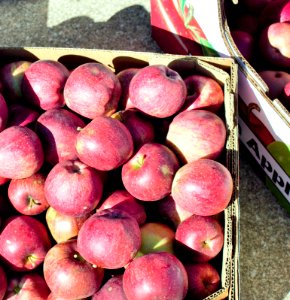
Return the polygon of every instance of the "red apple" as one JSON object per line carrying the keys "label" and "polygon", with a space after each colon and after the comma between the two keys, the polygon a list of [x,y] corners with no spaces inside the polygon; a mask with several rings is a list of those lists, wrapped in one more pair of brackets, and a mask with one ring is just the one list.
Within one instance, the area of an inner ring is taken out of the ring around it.
{"label": "red apple", "polygon": [[3,267],[0,264],[0,300],[4,299],[4,296],[6,292],[7,288],[7,277]]}
{"label": "red apple", "polygon": [[211,264],[207,262],[202,262],[204,263],[185,264],[185,268],[187,272],[188,278],[188,289],[187,298],[192,299],[201,300],[215,293],[220,288],[221,284],[221,278],[219,273],[215,267]]}
{"label": "red apple", "polygon": [[253,38],[252,34],[246,31],[238,30],[231,30],[231,35],[234,42],[237,48],[246,60],[250,62],[252,61],[254,51],[255,43],[254,36]]}
{"label": "red apple", "polygon": [[85,215],[80,217],[75,217],[62,214],[57,211],[52,207],[49,207],[46,212],[46,222],[49,230],[52,236],[57,243],[60,243],[76,237],[81,227],[85,221],[90,215],[90,214]]}
{"label": "red apple", "polygon": [[136,75],[131,80],[129,88],[129,97],[134,106],[149,115],[160,118],[172,116],[180,110],[184,103],[186,95],[186,87],[184,81],[178,73],[172,69],[164,65],[152,65],[140,69]]}
{"label": "red apple", "polygon": [[89,62],[81,65],[72,71],[64,87],[64,96],[66,105],[72,110],[84,117],[91,119],[93,119],[98,116],[109,116],[117,110],[119,100],[121,93],[121,85],[117,77],[110,68],[100,63]]}
{"label": "red apple", "polygon": [[45,257],[43,265],[43,271],[45,280],[51,291],[55,296],[70,299],[79,299],[92,296],[100,287],[104,276],[104,270],[87,262],[79,253],[76,240],[71,240],[54,245],[48,252]]}
{"label": "red apple", "polygon": [[42,263],[47,252],[50,249],[51,245],[46,227],[38,220],[30,216],[21,215],[19,216],[15,216],[9,219],[4,228],[0,236],[0,255],[3,259],[13,270],[20,271],[26,271],[33,270]]}
{"label": "red apple", "polygon": [[280,68],[284,70],[290,67],[290,49],[289,45],[290,41],[290,22],[280,22],[276,23],[273,23],[265,28],[262,32],[259,39],[259,49],[261,54],[265,60],[274,66]]}
{"label": "red apple", "polygon": [[224,121],[216,114],[205,110],[193,110],[189,111],[185,111],[178,114],[172,121],[169,126],[169,129],[166,138],[168,146],[175,151],[179,157],[183,162],[191,162],[200,158],[204,158],[217,159],[221,154],[224,149],[226,138],[226,129]]}
{"label": "red apple", "polygon": [[233,180],[229,171],[225,166],[218,162],[210,159],[200,159],[193,162],[185,164],[176,172],[172,186],[172,196],[176,203],[184,209],[194,214],[205,216],[214,215],[223,211],[229,203],[233,192]]}
{"label": "red apple", "polygon": [[81,128],[85,127],[85,123],[79,116],[74,113],[67,110],[68,109],[54,109],[48,110],[40,115],[36,123],[36,131],[40,138],[44,146],[45,160],[52,165],[65,160],[73,160],[77,158],[75,147],[76,137],[78,133]]}
{"label": "red apple", "polygon": [[29,67],[24,73],[22,84],[22,93],[27,102],[31,104],[44,110],[63,107],[65,105],[63,93],[64,86],[69,75],[69,70],[61,63],[57,61],[51,60],[41,59],[32,63]]}
{"label": "red apple", "polygon": [[0,177],[0,186],[5,184],[11,179],[8,178]]}
{"label": "red apple", "polygon": [[142,240],[141,247],[138,253],[138,256],[154,252],[166,252],[174,254],[174,250],[173,246],[175,237],[175,233],[173,229],[167,225],[159,222],[148,222],[141,226],[140,231],[141,229],[141,236]]}
{"label": "red apple", "polygon": [[135,109],[126,109],[128,110],[119,111],[111,116],[119,120],[127,127],[131,134],[133,139],[135,149],[140,148],[143,144],[155,141],[155,129],[152,120],[147,116],[141,112]]}
{"label": "red apple", "polygon": [[145,209],[142,203],[132,196],[128,191],[124,190],[116,190],[110,194],[103,202],[101,206],[96,211],[100,211],[105,209],[114,208],[124,211],[128,213],[136,219],[139,225],[141,225],[145,223],[146,219],[147,218]]}
{"label": "red apple", "polygon": [[44,157],[42,145],[39,138],[34,131],[26,127],[18,126],[12,126],[0,132],[0,176],[5,178],[18,179],[28,177],[37,172],[41,167],[44,161]]}
{"label": "red apple", "polygon": [[30,67],[31,63],[32,62],[21,60],[19,61],[15,61],[5,64],[0,70],[0,80],[3,86],[3,92],[5,96],[9,102],[15,101],[19,101],[21,99],[22,95],[21,87],[24,74],[25,71]]}
{"label": "red apple", "polygon": [[4,130],[5,129],[7,124],[8,118],[9,113],[8,108],[6,101],[3,96],[4,95],[0,94],[0,132]]}
{"label": "red apple", "polygon": [[181,249],[180,254],[185,250],[186,260],[198,262],[206,262],[214,258],[219,254],[223,247],[224,241],[224,237],[223,228],[216,218],[212,216],[204,216],[192,215],[192,216],[181,222],[176,229],[175,238],[179,245]]}
{"label": "red apple", "polygon": [[36,121],[40,114],[40,112],[33,108],[29,107],[29,106],[17,103],[13,103],[9,105],[9,116],[8,123],[7,127],[16,126],[27,126],[31,128],[34,127]]}
{"label": "red apple", "polygon": [[161,252],[157,253],[150,253],[135,259],[126,267],[123,277],[123,289],[128,300],[150,300],[154,299],[173,300],[180,300],[185,298],[188,288],[188,280],[186,271],[182,263],[173,254],[165,252]]}
{"label": "red apple", "polygon": [[283,91],[282,92],[282,96],[281,94],[280,99],[281,101],[288,111],[290,111],[290,82],[288,82],[284,87]]}
{"label": "red apple", "polygon": [[133,77],[140,69],[138,68],[127,68],[117,73],[117,76],[120,82],[121,86],[121,95],[119,103],[119,110],[125,110],[131,108],[135,107],[134,106],[130,100],[129,97],[129,86],[131,81]]}
{"label": "red apple", "polygon": [[183,106],[182,110],[203,109],[211,111],[216,112],[220,109],[224,102],[224,94],[222,89],[218,82],[214,79],[213,79],[208,76],[194,74],[185,78],[184,81],[186,85],[187,91],[187,95],[184,106]]}
{"label": "red apple", "polygon": [[78,133],[76,141],[76,148],[79,159],[88,165],[98,170],[107,171],[117,168],[129,159],[133,153],[134,148],[132,136],[126,126],[116,119],[103,116],[98,116],[88,124]]}
{"label": "red apple", "polygon": [[126,190],[136,198],[145,201],[154,201],[159,200],[170,194],[172,182],[175,173],[179,167],[178,161],[174,153],[165,145],[158,143],[147,143],[142,146],[129,161],[122,166],[122,180]]}
{"label": "red apple", "polygon": [[127,300],[123,288],[123,275],[116,275],[107,280],[99,290],[92,296],[92,300]]}
{"label": "red apple", "polygon": [[82,257],[91,263],[103,268],[110,269],[117,269],[126,266],[135,256],[141,245],[141,234],[139,226],[135,218],[123,211],[113,208],[97,212],[85,221],[80,230],[77,239],[78,249]]}
{"label": "red apple", "polygon": [[12,204],[16,210],[22,214],[27,215],[36,215],[41,213],[45,211],[49,206],[44,193],[44,185],[46,177],[43,173],[38,172],[28,177],[20,179],[12,179],[9,184],[8,189],[8,196]]}
{"label": "red apple", "polygon": [[18,274],[14,274],[9,280],[8,284],[7,293],[4,299],[15,300],[29,299],[38,300],[47,300],[48,294],[49,296],[50,291],[44,279],[40,274],[36,273],[28,273],[22,275]]}
{"label": "red apple", "polygon": [[103,183],[98,171],[77,160],[67,160],[57,164],[51,169],[46,178],[44,186],[45,196],[49,205],[59,212],[71,216],[79,217],[87,214],[94,210],[102,197],[103,189]]}

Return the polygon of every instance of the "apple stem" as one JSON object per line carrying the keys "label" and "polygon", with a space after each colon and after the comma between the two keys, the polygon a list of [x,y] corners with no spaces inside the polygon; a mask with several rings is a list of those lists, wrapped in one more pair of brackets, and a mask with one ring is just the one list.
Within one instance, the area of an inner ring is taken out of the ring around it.
{"label": "apple stem", "polygon": [[81,262],[85,262],[85,259],[78,253],[74,253],[73,257],[79,261]]}
{"label": "apple stem", "polygon": [[13,290],[15,294],[19,294],[19,293],[21,289],[19,286],[16,286]]}
{"label": "apple stem", "polygon": [[139,155],[136,160],[135,170],[136,169],[138,169],[143,166],[146,156],[146,154],[142,155]]}
{"label": "apple stem", "polygon": [[36,200],[35,200],[30,194],[27,198],[29,204],[29,208],[31,208],[35,205],[41,205],[41,203]]}
{"label": "apple stem", "polygon": [[26,262],[30,263],[32,266],[32,268],[35,268],[36,264],[36,262],[38,259],[36,256],[32,255],[28,255],[26,258]]}

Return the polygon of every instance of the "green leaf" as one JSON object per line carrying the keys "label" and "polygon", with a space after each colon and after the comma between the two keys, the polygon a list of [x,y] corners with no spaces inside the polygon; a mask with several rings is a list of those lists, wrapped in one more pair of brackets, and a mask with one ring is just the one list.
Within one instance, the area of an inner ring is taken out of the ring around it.
{"label": "green leaf", "polygon": [[202,48],[203,52],[204,55],[207,56],[219,56],[218,52],[217,52],[209,42],[209,41],[205,39],[200,37],[199,40],[199,42]]}

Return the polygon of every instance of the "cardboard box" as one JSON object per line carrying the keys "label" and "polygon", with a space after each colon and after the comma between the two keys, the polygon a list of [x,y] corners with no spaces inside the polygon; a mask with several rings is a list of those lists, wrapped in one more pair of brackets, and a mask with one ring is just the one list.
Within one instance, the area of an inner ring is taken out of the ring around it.
{"label": "cardboard box", "polygon": [[101,50],[81,49],[43,48],[0,48],[0,66],[6,63],[17,60],[27,60],[34,61],[38,59],[50,59],[57,60],[61,62],[71,69],[85,62],[92,61],[97,61],[106,65],[116,73],[128,67],[141,67],[153,64],[164,64],[181,72],[193,72],[197,71],[215,78],[220,83],[224,90],[225,99],[223,115],[227,129],[227,139],[224,153],[221,159],[230,171],[234,181],[234,189],[230,204],[224,211],[224,247],[219,257],[219,262],[221,274],[221,288],[206,299],[238,299],[239,287],[238,265],[239,251],[239,204],[238,200],[239,182],[239,172],[238,123],[236,90],[237,84],[237,67],[233,60],[229,59],[206,57],[199,58],[193,57],[150,53],[146,52],[110,51]]}
{"label": "cardboard box", "polygon": [[208,55],[224,57],[234,57],[239,66],[238,75],[239,111],[240,140],[261,170],[267,186],[272,192],[283,207],[290,213],[290,173],[289,169],[290,159],[290,114],[278,99],[272,100],[267,96],[268,89],[265,83],[257,73],[243,57],[235,45],[231,36],[224,10],[225,0],[173,0],[169,1],[161,0],[151,0],[151,14],[152,36],[164,52],[188,55]]}

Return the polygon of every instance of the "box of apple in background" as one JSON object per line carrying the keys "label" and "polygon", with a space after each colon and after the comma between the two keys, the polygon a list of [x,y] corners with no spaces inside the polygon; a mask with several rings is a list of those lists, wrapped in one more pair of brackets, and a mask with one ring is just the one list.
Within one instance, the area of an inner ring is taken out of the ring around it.
{"label": "box of apple in background", "polygon": [[[0,53],[0,61],[1,67],[11,62],[20,61],[34,62],[40,60],[51,60],[60,62],[70,71],[87,62],[98,62],[106,66],[117,74],[128,68],[143,68],[147,66],[160,64],[167,66],[176,71],[184,78],[192,74],[207,76],[215,80],[222,88],[224,99],[222,106],[219,110],[218,115],[225,125],[225,144],[218,159],[230,172],[233,182],[233,190],[226,208],[217,216],[223,227],[223,249],[212,261],[219,273],[221,280],[217,290],[205,299],[239,299],[239,207],[238,198],[239,182],[238,161],[239,157],[238,136],[237,96],[236,92],[237,80],[237,66],[232,59],[207,57],[195,57],[150,53],[118,51],[109,51],[85,49],[15,48],[1,48]],[[35,230],[37,235],[38,220],[50,227],[49,219],[50,213],[45,217],[36,213],[34,222],[28,220],[32,217],[26,216],[26,223],[24,227],[31,226],[30,230]],[[1,244],[4,244],[5,235],[12,241],[11,231],[5,228],[16,226],[17,222],[21,223],[20,218],[17,218],[6,227],[6,223],[1,223]],[[7,216],[2,213],[8,209],[3,206],[5,194],[4,189],[6,185],[1,183],[0,205],[2,222]],[[168,130],[168,118],[160,118],[161,122],[157,124],[157,132],[161,134]],[[18,264],[14,259],[13,263],[6,250],[0,249],[1,257],[0,261],[5,261],[5,265]],[[39,274],[49,272],[49,264],[53,265],[53,253],[44,262],[44,270],[38,268]],[[153,220],[156,212],[155,206],[146,211],[153,214],[147,216],[149,220]],[[62,240],[63,236],[58,237],[54,231],[50,231],[57,244]],[[26,266],[33,270],[34,261],[32,256],[27,262]],[[57,282],[56,288],[51,281],[48,286],[56,289],[62,286],[60,281],[51,280]],[[28,171],[32,166],[27,163],[27,169],[17,170],[17,174]],[[31,122],[29,119],[22,120],[13,118],[13,122]],[[49,175],[50,179],[48,184],[52,185],[56,175]],[[13,203],[17,209],[14,214],[18,215],[22,208]],[[13,190],[11,185],[9,192],[10,202],[13,197]],[[51,156],[46,158],[52,165],[56,163]],[[8,170],[2,167],[0,172],[15,172],[15,170]],[[74,171],[81,165],[69,165]],[[117,183],[113,181],[108,184],[113,189]],[[86,234],[81,234],[85,246]],[[56,192],[57,186],[48,190]],[[17,268],[26,270],[24,265]],[[35,209],[43,209],[38,204]],[[14,271],[10,271],[9,276],[13,276]],[[0,280],[3,278],[0,267]],[[46,107],[44,111],[48,112],[50,108]],[[59,209],[66,209],[64,204]],[[108,262],[113,263],[112,256]],[[1,164],[6,165],[6,162],[2,160]],[[82,250],[85,256],[86,247]],[[5,136],[5,133],[8,128],[2,131]],[[116,173],[112,178],[116,180]],[[34,178],[41,182],[41,178]],[[84,118],[87,124],[89,119]],[[50,204],[54,201],[52,196]],[[45,122],[44,117],[40,122]],[[71,210],[68,214],[74,214]],[[83,107],[85,112],[87,107]],[[81,159],[86,159],[86,155]],[[132,178],[128,182],[128,187]],[[43,239],[47,236],[43,234]],[[43,291],[47,290],[43,286]],[[104,180],[109,179],[105,176]],[[47,124],[42,126],[51,126]],[[11,132],[15,133],[13,128]],[[168,290],[168,284],[165,289]],[[44,101],[41,105],[45,105]]]}
{"label": "box of apple in background", "polygon": [[[287,91],[283,92],[282,84],[289,80],[289,56],[288,65],[284,63],[284,68],[268,64],[264,64],[265,60],[252,59],[261,63],[251,65],[240,52],[234,40],[239,43],[241,51],[246,55],[245,49],[249,46],[249,36],[242,33],[231,35],[231,26],[238,26],[238,14],[245,11],[245,6],[242,10],[237,1],[218,1],[214,0],[198,1],[193,0],[183,1],[174,0],[170,1],[159,1],[151,0],[151,15],[152,35],[164,52],[189,55],[205,55],[227,57],[234,57],[239,66],[238,75],[239,113],[240,138],[244,147],[260,170],[259,174],[264,179],[266,184],[282,206],[289,212],[290,208],[290,192],[289,169],[290,153],[289,149],[290,141],[290,117],[287,105]],[[242,26],[250,30],[257,28],[256,15],[244,18],[240,17]],[[270,1],[238,1],[242,3],[246,2],[248,6],[265,3]],[[272,81],[279,84],[279,94],[268,84]],[[277,17],[277,8],[272,10],[273,14],[268,13],[270,18]],[[258,73],[258,70],[263,70],[272,67],[273,72]],[[261,46],[266,48],[266,39]],[[285,3],[289,1],[282,0],[278,2]],[[257,54],[253,50],[253,57]],[[269,50],[270,56],[274,53]]]}

